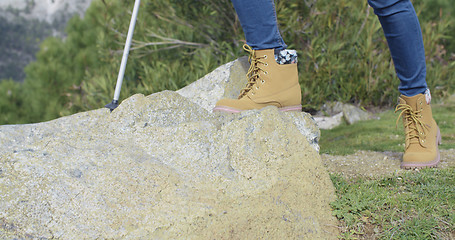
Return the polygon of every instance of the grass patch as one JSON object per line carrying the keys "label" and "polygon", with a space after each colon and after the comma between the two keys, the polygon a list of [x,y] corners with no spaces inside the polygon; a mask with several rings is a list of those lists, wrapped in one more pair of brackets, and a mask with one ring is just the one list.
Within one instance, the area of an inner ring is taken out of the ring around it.
{"label": "grass patch", "polygon": [[[344,124],[331,130],[321,130],[321,142],[320,140],[321,153],[336,155],[343,155],[352,154],[359,150],[382,151],[387,151],[402,152],[404,148],[404,135],[402,122],[400,118],[397,127],[396,122],[399,113],[395,114],[393,110],[389,110],[377,115],[381,119],[358,122],[352,125],[348,125]],[[451,149],[455,148],[455,104],[448,104],[446,105],[433,105],[433,115],[440,128],[442,136],[442,144],[439,149]]]}
{"label": "grass patch", "polygon": [[[331,178],[336,190],[337,200],[331,204],[335,216],[340,220],[341,228],[340,239],[455,239],[455,167],[444,169],[426,169],[418,171],[406,171],[372,179],[358,177],[354,178],[347,178],[337,174],[331,174]],[[349,126],[345,124],[331,130],[321,130],[321,153],[336,155],[343,155],[352,154],[359,150],[403,152],[404,146],[404,137],[402,123],[400,119],[396,128],[395,124],[398,116],[392,109],[378,115],[381,119],[359,122]],[[455,104],[453,101],[445,104],[433,104],[433,115],[439,126],[441,131],[443,142],[439,149],[455,149]]]}
{"label": "grass patch", "polygon": [[455,180],[454,169],[429,169],[418,171],[408,171],[402,174],[376,180],[356,179],[346,179],[338,175],[330,175],[336,188],[337,200],[331,204],[335,216],[342,222],[342,232],[341,239],[455,239],[455,233]]}

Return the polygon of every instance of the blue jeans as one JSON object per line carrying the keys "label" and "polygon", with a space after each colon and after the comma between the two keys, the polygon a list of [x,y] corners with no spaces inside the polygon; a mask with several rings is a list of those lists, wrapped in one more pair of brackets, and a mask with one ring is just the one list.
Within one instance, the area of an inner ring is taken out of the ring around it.
{"label": "blue jeans", "polygon": [[[420,25],[413,6],[409,0],[368,0],[368,2],[378,17],[383,29],[394,63],[397,75],[400,80],[400,84],[399,89],[400,93],[406,96],[413,96],[425,92],[427,88],[426,77],[426,73],[425,54]],[[280,34],[277,22],[274,0],[231,0],[239,18],[244,31],[247,44],[254,49],[283,49],[287,47]]]}

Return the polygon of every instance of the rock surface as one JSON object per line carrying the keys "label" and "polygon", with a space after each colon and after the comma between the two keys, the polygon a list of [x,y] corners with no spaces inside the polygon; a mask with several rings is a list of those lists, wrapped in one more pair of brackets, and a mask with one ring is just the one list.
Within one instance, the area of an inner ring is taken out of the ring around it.
{"label": "rock surface", "polygon": [[359,121],[367,120],[370,119],[370,116],[368,112],[352,105],[346,104],[344,104],[343,109],[343,114],[346,121],[349,125],[351,125]]}
{"label": "rock surface", "polygon": [[[37,124],[0,126],[0,239],[7,239],[190,239],[337,239],[336,221],[332,216],[329,204],[335,198],[334,189],[316,148],[319,131],[310,115],[305,113],[281,113],[274,106],[235,115],[208,112],[213,103],[203,102],[204,96],[226,95],[238,84],[235,76],[243,76],[237,68],[243,65],[241,61],[224,65],[200,81],[223,79],[224,88],[216,84],[200,92],[197,88],[176,92],[166,91],[148,96],[135,95],[122,102],[111,114],[108,109],[99,109]],[[194,95],[183,97],[185,91]],[[196,82],[190,88],[200,85]]]}
{"label": "rock surface", "polygon": [[[246,74],[249,68],[248,57],[242,57],[235,61],[226,64],[216,69],[211,73],[184,88],[176,92],[208,111],[211,112],[218,100],[224,98],[237,98],[240,91],[246,84]],[[314,119],[308,113],[283,113],[292,118],[295,125],[301,133],[306,137],[310,144],[315,150],[319,151],[319,147],[318,143],[320,135],[320,132],[318,128],[314,123]]]}
{"label": "rock surface", "polygon": [[343,120],[350,125],[355,123],[359,121],[369,120],[373,117],[370,113],[360,108],[350,104],[346,104],[339,102],[326,102],[322,107],[320,112],[314,116],[315,122],[316,120],[317,126],[321,129],[331,129],[340,125],[343,123]]}
{"label": "rock surface", "polygon": [[343,120],[343,112],[341,112],[337,114],[329,117],[319,116],[320,117],[316,116],[314,118],[318,127],[321,129],[332,129],[342,124]]}

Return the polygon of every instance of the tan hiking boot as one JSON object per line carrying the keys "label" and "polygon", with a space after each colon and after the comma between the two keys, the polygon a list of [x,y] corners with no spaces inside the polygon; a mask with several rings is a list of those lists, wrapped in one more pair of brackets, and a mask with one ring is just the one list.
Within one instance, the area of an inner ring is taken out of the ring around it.
{"label": "tan hiking boot", "polygon": [[405,135],[405,152],[403,156],[403,160],[400,167],[407,169],[433,167],[439,163],[440,158],[438,146],[441,142],[441,137],[439,129],[435,121],[432,116],[432,112],[430,104],[431,97],[429,91],[425,94],[421,94],[411,97],[401,95],[399,98],[399,103],[396,108],[395,112],[401,111],[397,121],[403,116],[403,120]]}
{"label": "tan hiking boot", "polygon": [[250,53],[249,59],[250,65],[247,75],[247,84],[241,91],[238,99],[223,99],[217,102],[213,112],[217,111],[234,113],[238,113],[245,110],[256,109],[260,109],[267,106],[274,106],[278,107],[280,111],[301,111],[301,90],[298,77],[297,63],[283,64],[278,64],[275,59],[274,49],[258,50],[253,50],[246,44],[242,47]]}

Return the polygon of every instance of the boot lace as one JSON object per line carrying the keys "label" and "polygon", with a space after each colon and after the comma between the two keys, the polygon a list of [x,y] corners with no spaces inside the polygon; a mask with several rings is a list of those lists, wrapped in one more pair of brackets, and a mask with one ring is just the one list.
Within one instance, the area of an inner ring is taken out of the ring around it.
{"label": "boot lace", "polygon": [[420,114],[423,110],[413,110],[411,106],[407,104],[398,104],[395,110],[395,113],[401,111],[396,122],[397,127],[398,123],[402,116],[404,120],[404,125],[405,129],[409,129],[405,133],[406,138],[406,142],[411,143],[411,140],[415,139],[423,143],[425,142],[426,130],[429,127],[423,123],[421,119],[422,115]]}
{"label": "boot lace", "polygon": [[260,79],[259,72],[259,71],[263,71],[266,75],[268,71],[266,71],[261,68],[260,68],[259,64],[264,64],[262,65],[267,66],[266,62],[262,61],[262,59],[266,59],[267,57],[266,55],[262,56],[256,56],[256,50],[252,49],[249,45],[245,44],[244,43],[243,48],[245,51],[249,52],[249,58],[248,60],[250,64],[250,66],[246,75],[247,79],[247,83],[245,87],[242,89],[238,98],[240,99],[242,97],[252,90],[255,85],[260,81],[263,83],[266,81]]}

